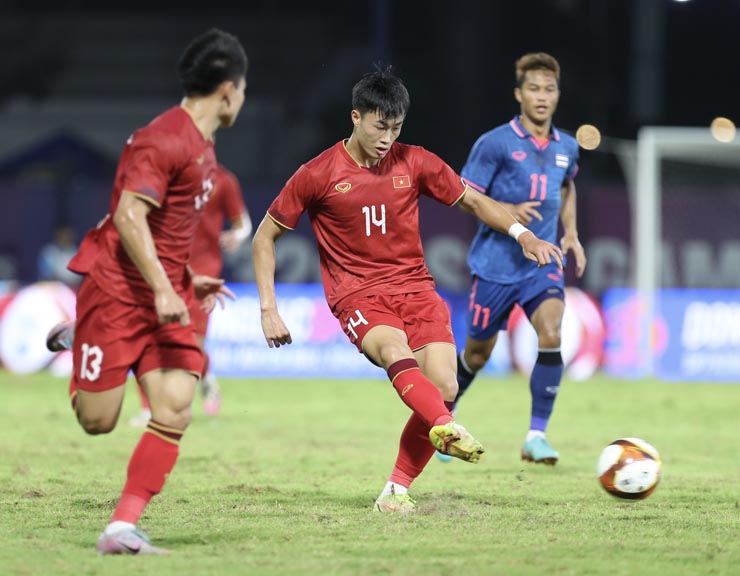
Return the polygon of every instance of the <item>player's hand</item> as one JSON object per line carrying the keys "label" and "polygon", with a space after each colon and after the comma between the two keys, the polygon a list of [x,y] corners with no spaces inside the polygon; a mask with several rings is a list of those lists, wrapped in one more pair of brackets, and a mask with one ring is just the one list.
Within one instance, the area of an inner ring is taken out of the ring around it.
{"label": "player's hand", "polygon": [[224,279],[218,279],[204,275],[194,275],[192,278],[196,298],[202,301],[201,309],[207,313],[211,312],[218,302],[223,310],[225,306],[225,296],[234,301],[236,298],[232,291],[226,286]]}
{"label": "player's hand", "polygon": [[519,222],[526,226],[530,224],[533,219],[536,219],[542,221],[543,217],[536,208],[540,206],[542,202],[536,201],[529,201],[524,203],[507,205],[507,208]]}
{"label": "player's hand", "polygon": [[187,306],[182,298],[171,288],[155,293],[155,307],[157,314],[159,324],[165,324],[179,322],[181,326],[186,326],[190,324],[190,319]]}
{"label": "player's hand", "polygon": [[525,257],[533,261],[537,262],[540,267],[556,262],[559,269],[563,269],[562,261],[563,257],[561,249],[554,245],[538,238],[531,231],[527,231],[519,236],[519,243],[521,246]]}
{"label": "player's hand", "polygon": [[225,301],[224,296],[226,296],[232,300],[235,300],[235,296],[226,286],[222,287],[220,292],[206,295],[201,301],[200,308],[203,311],[207,314],[210,314],[215,308],[217,303],[223,310],[225,307]]}
{"label": "player's hand", "polygon": [[219,245],[221,249],[228,253],[233,253],[239,248],[243,241],[243,239],[238,236],[234,230],[228,230],[220,233],[219,240]]}
{"label": "player's hand", "polygon": [[560,242],[561,250],[565,255],[569,251],[573,252],[575,259],[575,273],[578,278],[582,277],[586,266],[587,260],[585,255],[585,251],[579,240],[577,235],[573,234],[565,234]]}
{"label": "player's hand", "polygon": [[268,345],[271,348],[292,343],[292,338],[288,329],[280,316],[276,310],[262,311],[261,318],[262,329]]}

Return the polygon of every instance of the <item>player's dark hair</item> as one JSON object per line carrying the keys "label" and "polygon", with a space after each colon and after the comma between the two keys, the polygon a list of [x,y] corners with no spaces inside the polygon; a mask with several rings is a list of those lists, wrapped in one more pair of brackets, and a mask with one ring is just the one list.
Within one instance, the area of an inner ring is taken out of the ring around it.
{"label": "player's dark hair", "polygon": [[212,94],[224,81],[233,81],[236,85],[241,78],[246,76],[248,63],[245,52],[237,37],[214,27],[192,40],[183,53],[177,65],[177,70],[183,90],[186,96],[206,96]]}
{"label": "player's dark hair", "polygon": [[560,83],[560,66],[557,60],[552,56],[543,52],[537,53],[529,53],[524,55],[517,60],[515,64],[515,69],[516,87],[521,88],[525,78],[526,72],[536,70],[542,70],[549,71],[553,73],[558,84]]}
{"label": "player's dark hair", "polygon": [[376,71],[365,75],[354,86],[352,92],[352,108],[363,114],[370,112],[377,112],[384,118],[391,118],[405,115],[408,111],[410,106],[410,99],[409,94],[402,80],[393,74],[390,65],[382,70],[379,66]]}

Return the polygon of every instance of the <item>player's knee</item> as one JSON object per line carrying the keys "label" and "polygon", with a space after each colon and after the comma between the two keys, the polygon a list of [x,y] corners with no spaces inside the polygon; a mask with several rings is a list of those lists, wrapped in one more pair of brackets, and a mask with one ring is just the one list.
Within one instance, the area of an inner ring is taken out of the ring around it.
{"label": "player's knee", "polygon": [[116,427],[116,419],[96,417],[91,417],[80,414],[78,414],[78,422],[85,432],[90,435],[97,435],[110,433]]}
{"label": "player's knee", "polygon": [[378,352],[381,365],[387,367],[402,359],[408,358],[409,354],[409,349],[394,342],[389,342],[379,347]]}
{"label": "player's knee", "polygon": [[153,414],[153,419],[157,422],[163,425],[180,430],[185,430],[189,425],[192,419],[192,412],[190,406],[179,409],[162,409],[156,410],[153,406],[152,410]]}
{"label": "player's knee", "polygon": [[438,384],[438,389],[439,388],[444,400],[450,402],[454,401],[457,395],[459,387],[456,379],[452,379],[444,382],[440,387]]}
{"label": "player's knee", "polygon": [[489,359],[491,355],[491,350],[478,350],[470,352],[466,355],[466,361],[469,367],[473,372],[477,372],[485,366]]}
{"label": "player's knee", "polygon": [[561,344],[561,333],[560,326],[555,325],[551,326],[544,326],[540,331],[538,335],[539,347],[548,349],[559,348]]}

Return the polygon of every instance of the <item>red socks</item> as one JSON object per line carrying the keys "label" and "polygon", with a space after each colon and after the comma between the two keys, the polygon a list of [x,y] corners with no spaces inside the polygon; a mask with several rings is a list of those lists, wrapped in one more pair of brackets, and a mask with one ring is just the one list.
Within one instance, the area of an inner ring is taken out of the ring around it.
{"label": "red socks", "polygon": [[439,424],[444,424],[454,419],[446,407],[442,395],[435,385],[423,375],[415,359],[402,359],[391,365],[387,371],[389,377],[394,387],[405,404],[426,423],[428,429]]}
{"label": "red socks", "polygon": [[409,487],[415,478],[419,476],[432,456],[435,450],[429,439],[430,426],[425,423],[415,412],[409,419],[401,435],[398,456],[393,470],[390,476],[390,481]]}
{"label": "red socks", "polygon": [[184,431],[162,425],[152,420],[148,425],[129,462],[127,481],[124,487],[120,500],[110,521],[120,521],[136,524],[143,511],[153,496],[160,492],[168,476],[175,464],[179,451],[179,441]]}
{"label": "red socks", "polygon": [[[407,487],[419,476],[434,453],[435,449],[429,438],[430,427],[416,414],[411,415],[401,435],[398,456],[389,480]],[[445,402],[445,406],[449,409],[453,408],[454,402]]]}

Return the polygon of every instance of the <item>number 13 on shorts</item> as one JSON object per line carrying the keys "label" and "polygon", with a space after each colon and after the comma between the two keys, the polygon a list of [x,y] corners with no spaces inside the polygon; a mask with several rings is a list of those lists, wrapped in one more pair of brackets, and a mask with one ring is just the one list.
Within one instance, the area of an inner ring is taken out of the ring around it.
{"label": "number 13 on shorts", "polygon": [[84,342],[81,346],[81,353],[80,372],[79,377],[83,380],[94,381],[98,379],[100,375],[103,356],[103,351],[97,345],[91,346]]}

